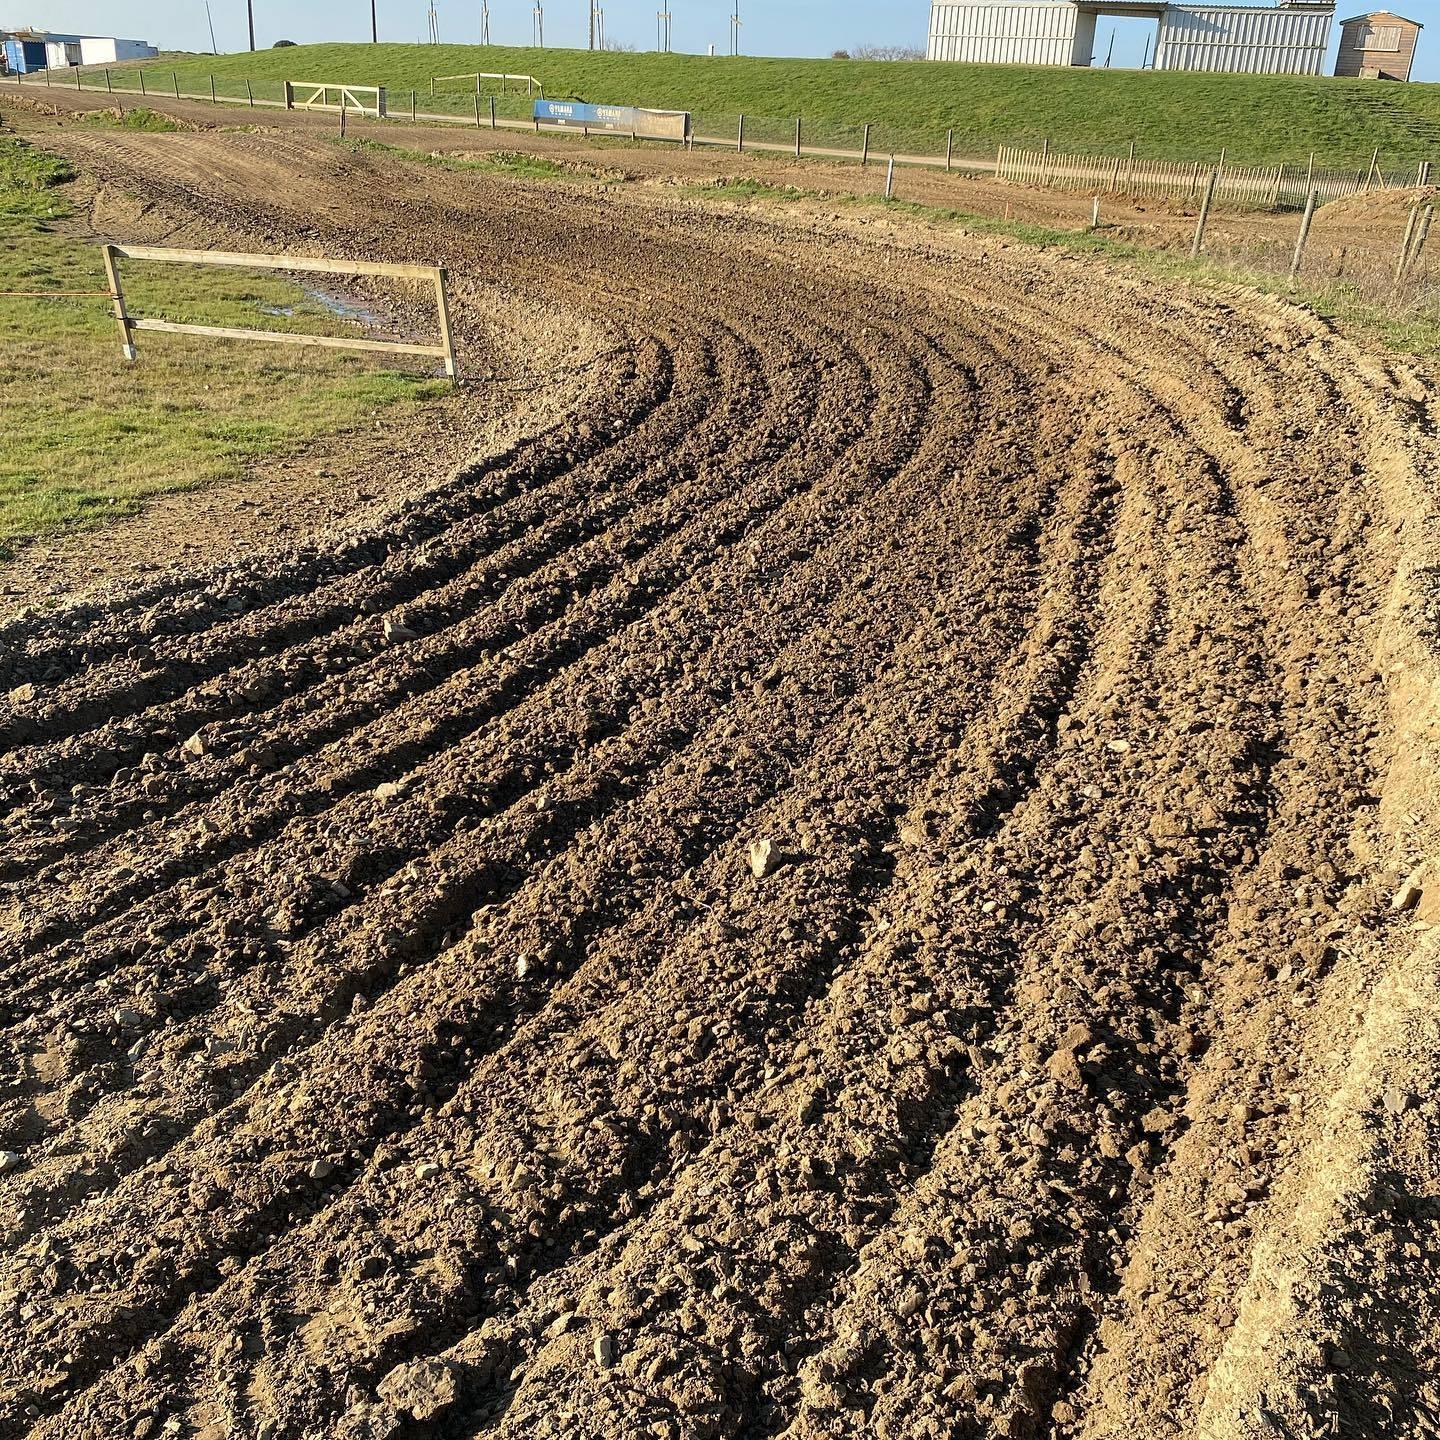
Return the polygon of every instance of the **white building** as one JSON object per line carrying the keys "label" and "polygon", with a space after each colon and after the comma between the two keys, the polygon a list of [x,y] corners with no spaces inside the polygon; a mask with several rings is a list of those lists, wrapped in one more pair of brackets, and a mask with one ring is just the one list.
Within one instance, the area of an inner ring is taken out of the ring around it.
{"label": "white building", "polygon": [[1157,28],[1152,52],[1154,69],[1263,74],[1321,74],[1335,9],[1333,3],[1283,3],[1278,6],[1175,4],[1143,0],[971,0],[967,3],[932,0],[928,58],[934,60],[1076,66],[1090,66],[1095,49],[1097,20],[1103,17],[1134,17],[1153,20]]}
{"label": "white building", "polygon": [[106,37],[95,37],[38,32],[26,32],[24,38],[32,44],[38,41],[44,45],[46,66],[53,69],[82,65],[102,65],[124,60],[155,58],[158,54],[157,48],[143,41]]}
{"label": "white building", "polygon": [[85,65],[106,64],[127,60],[148,59],[158,57],[157,47],[139,40],[104,37],[80,37],[81,63]]}

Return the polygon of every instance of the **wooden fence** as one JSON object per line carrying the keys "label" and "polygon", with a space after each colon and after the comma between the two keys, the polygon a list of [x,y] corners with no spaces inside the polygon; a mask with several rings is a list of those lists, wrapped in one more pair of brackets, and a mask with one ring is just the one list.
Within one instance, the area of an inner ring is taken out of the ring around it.
{"label": "wooden fence", "polygon": [[1429,162],[1401,174],[1380,172],[1375,163],[1349,171],[1318,169],[1311,165],[1252,167],[1196,162],[1168,162],[1125,156],[1063,154],[1045,149],[1031,150],[1002,146],[997,153],[996,173],[999,178],[1022,184],[1094,193],[1162,197],[1199,202],[1213,169],[1216,174],[1214,202],[1242,207],[1302,209],[1312,188],[1320,204],[1370,190],[1424,185],[1429,182]]}
{"label": "wooden fence", "polygon": [[[337,261],[317,258],[106,244],[101,247],[114,313],[121,335],[124,358],[135,360],[135,331],[154,331],[223,339],[250,340],[437,357],[444,361],[447,376],[455,378],[457,373],[448,307],[445,269],[432,266],[356,261]],[[434,284],[441,342],[437,346],[411,343],[179,323],[135,317],[129,313],[121,284],[118,261],[122,259],[186,263],[215,266],[354,276],[370,275],[429,282]]]}

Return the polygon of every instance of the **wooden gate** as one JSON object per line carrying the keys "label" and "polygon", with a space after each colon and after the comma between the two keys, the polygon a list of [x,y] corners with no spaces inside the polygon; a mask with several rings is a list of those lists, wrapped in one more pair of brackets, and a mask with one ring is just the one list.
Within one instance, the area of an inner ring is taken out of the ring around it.
{"label": "wooden gate", "polygon": [[386,88],[343,84],[326,84],[284,81],[284,101],[286,109],[298,109],[348,112],[382,118],[387,114]]}

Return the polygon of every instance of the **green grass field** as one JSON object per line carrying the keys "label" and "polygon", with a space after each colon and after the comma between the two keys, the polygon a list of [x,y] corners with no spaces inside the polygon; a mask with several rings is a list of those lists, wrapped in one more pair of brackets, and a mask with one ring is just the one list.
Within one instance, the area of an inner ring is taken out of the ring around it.
{"label": "green grass field", "polygon": [[[443,87],[436,103],[429,98],[432,77],[481,70],[534,74],[551,97],[689,109],[702,130],[728,135],[742,111],[753,139],[792,137],[794,116],[802,116],[808,141],[855,146],[863,123],[872,122],[875,149],[939,153],[951,127],[962,153],[989,154],[998,143],[1038,143],[1045,138],[1061,149],[1115,152],[1136,139],[1142,154],[1185,160],[1213,159],[1222,147],[1238,163],[1304,162],[1312,149],[1322,165],[1364,165],[1378,146],[1383,163],[1396,168],[1440,155],[1440,86],[1321,78],[1262,77],[947,64],[739,58],[447,45],[312,45],[223,56],[173,56],[147,66],[149,92],[163,94],[175,72],[184,91],[205,92],[212,72],[221,95],[243,96],[246,78],[259,98],[278,97],[283,79],[387,85],[393,111],[407,110],[412,87],[423,109],[465,112],[474,102],[462,83]],[[501,95],[501,115],[528,114],[525,96]],[[134,69],[113,69],[114,84],[136,88]]]}
{"label": "green grass field", "polygon": [[[124,514],[148,496],[234,476],[255,459],[370,420],[378,409],[448,391],[448,382],[387,372],[355,356],[233,343],[221,346],[169,336],[142,335],[138,362],[125,363],[107,299],[0,297],[0,411],[7,419],[0,455],[0,558],[19,541]],[[99,252],[61,228],[69,212],[62,188],[73,177],[65,163],[17,139],[0,136],[0,291],[75,292],[105,288]],[[128,264],[125,275],[126,297],[135,314],[206,324],[337,333],[346,325],[289,279],[181,266]]]}

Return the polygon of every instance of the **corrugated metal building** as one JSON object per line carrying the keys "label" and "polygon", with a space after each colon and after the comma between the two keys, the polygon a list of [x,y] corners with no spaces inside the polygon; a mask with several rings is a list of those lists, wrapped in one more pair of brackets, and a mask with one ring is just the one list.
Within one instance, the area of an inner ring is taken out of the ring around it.
{"label": "corrugated metal building", "polygon": [[1318,74],[1322,72],[1334,10],[1333,3],[1296,3],[1273,6],[1158,4],[1153,0],[1045,0],[973,1],[932,0],[928,56],[931,60],[1088,66],[1095,46],[1096,21],[1103,16],[1127,16],[1153,19],[1158,26],[1153,63],[1156,69],[1266,74]]}
{"label": "corrugated metal building", "polygon": [[1335,70],[1337,76],[1389,79],[1404,82],[1410,79],[1421,23],[1384,11],[1354,17],[1343,22]]}

